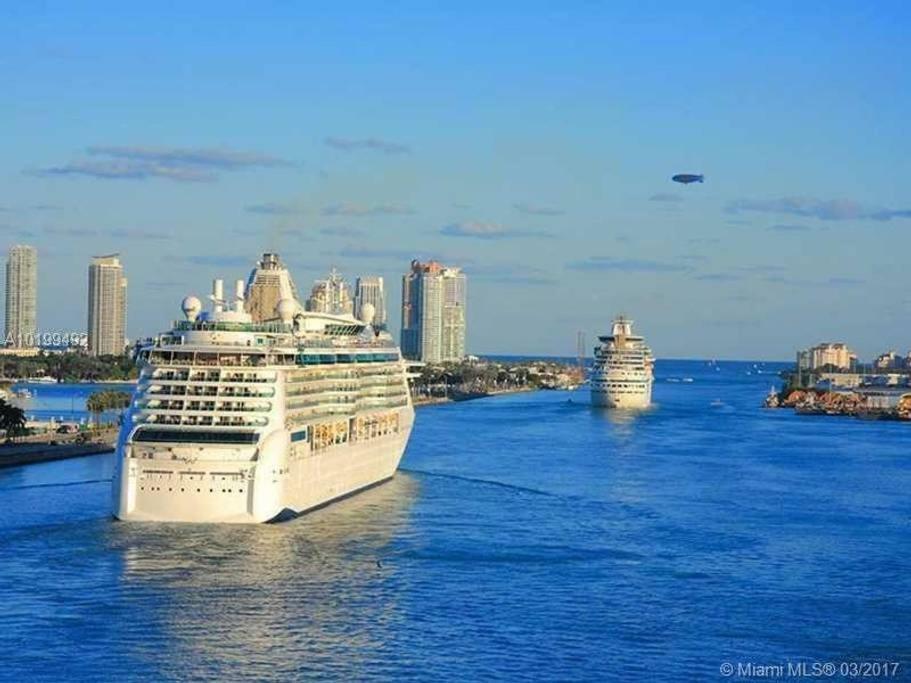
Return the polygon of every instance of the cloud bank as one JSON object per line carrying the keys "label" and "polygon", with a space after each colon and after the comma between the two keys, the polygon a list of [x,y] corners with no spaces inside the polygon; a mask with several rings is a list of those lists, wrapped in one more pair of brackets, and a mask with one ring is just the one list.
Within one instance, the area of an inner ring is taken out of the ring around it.
{"label": "cloud bank", "polygon": [[826,221],[859,220],[866,219],[881,221],[904,218],[911,218],[911,209],[896,210],[870,207],[849,199],[835,199],[825,200],[809,197],[792,196],[773,199],[756,200],[752,199],[739,199],[728,203],[724,209],[729,213],[736,214],[747,212],[782,214],[814,218]]}
{"label": "cloud bank", "polygon": [[327,216],[372,216],[395,215],[410,215],[415,212],[411,207],[395,204],[386,204],[369,206],[349,203],[342,203],[326,206],[322,211],[322,215]]}
{"label": "cloud bank", "polygon": [[405,154],[410,153],[411,149],[406,145],[372,137],[360,139],[354,139],[330,136],[323,139],[326,145],[335,149],[348,152],[362,150],[374,151],[389,155]]}
{"label": "cloud bank", "polygon": [[277,203],[268,202],[266,203],[257,204],[246,206],[244,209],[246,212],[265,215],[293,215],[301,212],[294,207]]}
{"label": "cloud bank", "polygon": [[542,269],[521,264],[506,263],[482,265],[477,264],[465,266],[464,270],[469,277],[487,282],[510,285],[535,286],[545,286],[557,284],[555,280],[547,275]]}
{"label": "cloud bank", "polygon": [[565,214],[564,210],[554,207],[544,206],[531,204],[524,202],[513,204],[514,209],[526,215],[547,216],[557,216]]}
{"label": "cloud bank", "polygon": [[97,145],[84,150],[89,157],[104,157],[83,159],[61,165],[42,168],[28,173],[40,176],[51,177],[81,176],[109,180],[142,180],[154,178],[162,178],[177,182],[211,182],[217,180],[222,172],[256,168],[266,168],[292,165],[288,161],[264,154],[220,148],[195,148]]}
{"label": "cloud bank", "polygon": [[531,237],[552,237],[550,233],[538,231],[510,230],[498,224],[479,221],[466,221],[443,226],[439,231],[441,235],[452,237],[472,238],[484,240],[498,240]]}
{"label": "cloud bank", "polygon": [[791,232],[806,232],[811,230],[810,226],[794,224],[777,224],[769,226],[769,231],[784,232],[788,233]]}

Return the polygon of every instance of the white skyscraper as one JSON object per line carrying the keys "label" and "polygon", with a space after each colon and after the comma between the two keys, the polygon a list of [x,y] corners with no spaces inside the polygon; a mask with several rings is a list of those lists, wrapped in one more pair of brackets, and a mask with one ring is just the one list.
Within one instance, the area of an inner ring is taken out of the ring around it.
{"label": "white skyscraper", "polygon": [[123,274],[123,268],[119,260],[119,253],[105,256],[94,257],[89,269],[88,318],[88,341],[89,353],[93,355],[119,355],[124,352],[126,320],[127,280]]}
{"label": "white skyscraper", "polygon": [[375,313],[372,325],[377,329],[385,329],[387,320],[384,286],[384,281],[382,277],[370,276],[357,278],[355,289],[355,316],[359,319],[363,319],[362,312],[363,305],[368,303],[374,306]]}
{"label": "white skyscraper", "polygon": [[403,277],[401,349],[406,358],[428,362],[460,361],[465,356],[466,342],[466,309],[467,295],[465,274],[458,268],[447,267],[434,261],[423,264],[415,260],[411,265],[411,271]]}
{"label": "white skyscraper", "polygon": [[17,245],[10,248],[6,269],[5,328],[5,342],[7,346],[20,348],[38,345],[37,334],[37,251],[33,246]]}

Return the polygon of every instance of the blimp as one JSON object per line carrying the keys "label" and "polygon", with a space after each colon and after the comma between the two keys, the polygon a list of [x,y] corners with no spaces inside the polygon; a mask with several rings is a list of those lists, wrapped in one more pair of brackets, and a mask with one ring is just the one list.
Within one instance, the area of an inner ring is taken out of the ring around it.
{"label": "blimp", "polygon": [[679,174],[672,176],[672,181],[684,184],[688,184],[696,182],[703,183],[704,181],[704,175],[688,174]]}

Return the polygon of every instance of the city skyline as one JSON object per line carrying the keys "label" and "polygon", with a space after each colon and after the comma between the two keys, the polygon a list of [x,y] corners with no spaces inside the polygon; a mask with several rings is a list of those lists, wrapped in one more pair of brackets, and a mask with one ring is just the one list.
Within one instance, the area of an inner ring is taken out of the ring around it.
{"label": "city skyline", "polygon": [[[119,250],[131,275],[130,339],[166,328],[182,295],[206,292],[210,279],[248,272],[262,251],[279,251],[299,282],[309,282],[334,266],[347,273],[371,273],[395,283],[412,258],[461,264],[472,282],[471,353],[574,355],[577,330],[593,341],[621,311],[635,320],[659,357],[787,359],[821,339],[844,339],[866,359],[890,347],[904,352],[911,344],[903,320],[911,306],[901,289],[911,205],[904,182],[911,167],[904,130],[909,109],[905,5],[885,2],[874,15],[848,3],[830,4],[823,13],[771,3],[757,9],[712,5],[711,18],[682,6],[654,15],[632,5],[518,12],[488,10],[481,17],[452,10],[362,9],[355,19],[346,11],[276,8],[255,17],[236,7],[218,8],[232,39],[207,24],[212,9],[83,11],[77,32],[72,16],[37,7],[1,10],[8,65],[1,79],[16,98],[0,116],[10,147],[1,162],[0,225],[7,244],[34,243],[43,262],[38,295],[43,326],[79,331],[86,322],[70,297],[91,254]],[[673,173],[705,173],[705,184],[675,185]],[[134,21],[153,28],[137,43],[128,39]],[[389,306],[389,329],[399,329],[398,306]],[[415,47],[420,48],[425,72],[411,67]],[[419,46],[401,38],[420,34]]]}

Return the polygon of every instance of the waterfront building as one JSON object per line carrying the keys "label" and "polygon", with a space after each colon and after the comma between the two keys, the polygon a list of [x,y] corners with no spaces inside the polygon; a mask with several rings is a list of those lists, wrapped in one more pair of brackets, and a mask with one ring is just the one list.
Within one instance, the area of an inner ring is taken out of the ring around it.
{"label": "waterfront building", "polygon": [[354,303],[350,293],[349,285],[333,267],[327,279],[315,281],[306,305],[306,311],[336,315],[352,315],[354,310]]}
{"label": "waterfront building", "polygon": [[254,323],[274,319],[276,307],[279,301],[284,300],[298,301],[298,294],[297,289],[288,269],[280,260],[278,254],[268,252],[263,254],[248,278],[244,295],[245,310],[251,317]]}
{"label": "waterfront building", "polygon": [[6,271],[5,322],[5,346],[15,348],[30,348],[37,345],[37,252],[34,247],[26,245],[15,245],[9,249]]}
{"label": "waterfront building", "polygon": [[843,370],[852,370],[857,365],[857,356],[844,342],[833,343],[825,342],[797,353],[797,361],[798,369],[802,371],[812,371],[825,368]]}
{"label": "waterfront building", "polygon": [[900,370],[906,368],[906,359],[893,350],[879,355],[874,362],[874,367],[879,370]]}
{"label": "waterfront building", "polygon": [[127,298],[127,280],[124,276],[123,267],[119,259],[119,253],[94,257],[89,267],[88,290],[88,350],[91,355],[119,355],[123,353],[126,342],[125,334]]}
{"label": "waterfront building", "polygon": [[368,304],[373,305],[374,313],[372,324],[375,329],[385,329],[387,321],[386,307],[383,278],[377,276],[357,277],[355,286],[354,313],[356,318],[363,321],[363,305]]}
{"label": "waterfront building", "polygon": [[401,339],[402,351],[406,358],[428,362],[444,362],[461,360],[465,356],[466,342],[466,306],[467,300],[466,277],[460,268],[445,266],[435,261],[424,263],[414,260],[408,273],[403,277],[402,292],[402,318]]}

